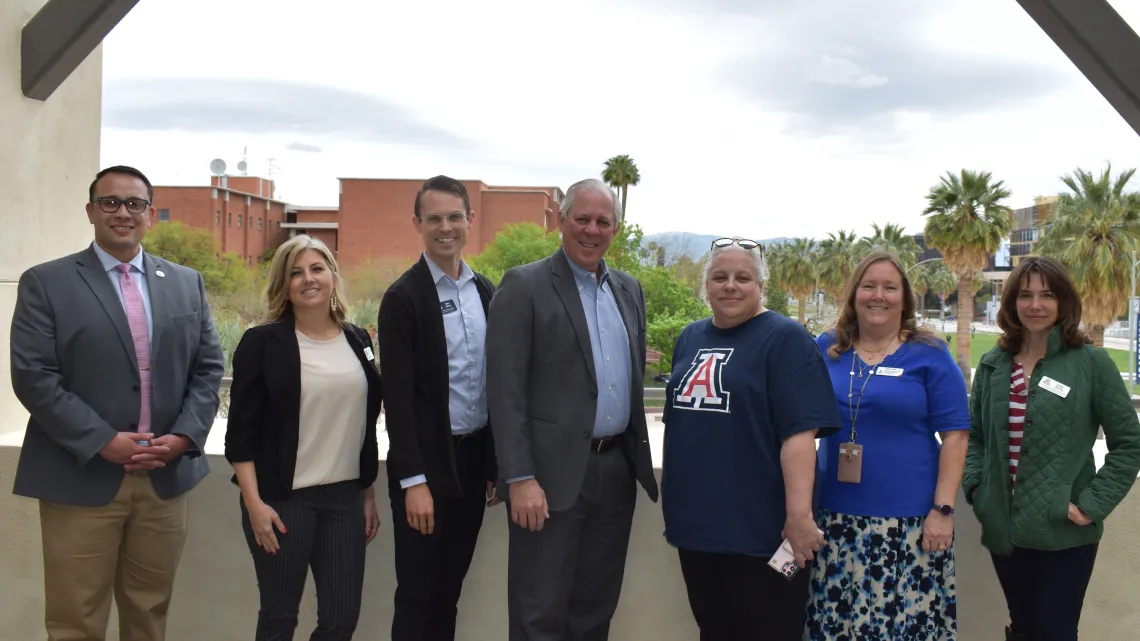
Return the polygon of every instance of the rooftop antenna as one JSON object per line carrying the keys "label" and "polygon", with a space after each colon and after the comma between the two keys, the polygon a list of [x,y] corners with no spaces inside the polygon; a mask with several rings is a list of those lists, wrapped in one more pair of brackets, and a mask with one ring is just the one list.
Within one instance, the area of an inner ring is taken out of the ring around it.
{"label": "rooftop antenna", "polygon": [[210,171],[215,176],[224,176],[227,168],[225,161],[219,158],[213,159],[210,164]]}
{"label": "rooftop antenna", "polygon": [[242,177],[247,175],[248,162],[247,164],[247,155],[248,147],[243,147],[242,158],[237,164],[237,168],[241,173]]}
{"label": "rooftop antenna", "polygon": [[277,167],[275,162],[275,158],[268,158],[268,178],[272,179],[277,170]]}

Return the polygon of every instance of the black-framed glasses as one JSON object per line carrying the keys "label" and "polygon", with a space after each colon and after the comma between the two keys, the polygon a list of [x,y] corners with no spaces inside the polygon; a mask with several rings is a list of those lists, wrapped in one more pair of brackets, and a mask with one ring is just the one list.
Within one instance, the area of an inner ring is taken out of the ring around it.
{"label": "black-framed glasses", "polygon": [[[446,220],[453,225],[458,225],[467,220],[467,214],[464,212],[453,212],[446,215]],[[437,225],[441,224],[445,217],[439,214],[429,214],[425,215],[419,216],[420,220],[430,225]]]}
{"label": "black-framed glasses", "polygon": [[110,196],[94,198],[94,201],[103,212],[111,214],[117,213],[121,206],[125,206],[127,211],[132,214],[143,214],[151,204],[149,200],[134,198],[121,199],[117,197]]}
{"label": "black-framed glasses", "polygon": [[763,246],[756,241],[747,239],[726,238],[720,238],[713,240],[711,246],[717,248],[724,248],[735,244],[746,250],[750,250],[758,248],[763,252]]}

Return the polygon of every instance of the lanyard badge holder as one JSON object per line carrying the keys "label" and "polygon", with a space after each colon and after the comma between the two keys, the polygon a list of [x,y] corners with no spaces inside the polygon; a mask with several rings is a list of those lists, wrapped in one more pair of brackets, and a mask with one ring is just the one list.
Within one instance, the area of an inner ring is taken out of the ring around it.
{"label": "lanyard badge holder", "polygon": [[[867,384],[875,372],[873,367],[863,368],[864,363],[859,358],[857,352],[853,348],[852,353],[852,362],[850,374],[848,400],[851,425],[850,441],[840,445],[837,469],[839,482],[857,484],[861,483],[861,473],[863,461],[863,446],[856,442],[856,425],[858,413]],[[853,399],[854,393],[853,385],[857,358],[859,360],[860,376],[863,381],[857,402]]]}

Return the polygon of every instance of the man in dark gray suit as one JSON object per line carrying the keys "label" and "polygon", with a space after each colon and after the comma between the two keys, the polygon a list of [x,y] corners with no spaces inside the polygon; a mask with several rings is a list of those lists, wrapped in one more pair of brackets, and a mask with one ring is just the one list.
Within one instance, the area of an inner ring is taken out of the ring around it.
{"label": "man in dark gray suit", "polygon": [[657,496],[644,411],[643,377],[646,348],[646,322],[643,290],[635,277],[607,267],[603,259],[621,224],[620,206],[612,190],[598,179],[577,182],[568,189],[560,210],[561,249],[550,257],[506,272],[490,306],[487,339],[488,404],[501,480],[505,482],[510,516],[508,599],[511,641],[605,641],[620,594],[636,496],[636,479],[654,502]]}
{"label": "man in dark gray suit", "polygon": [[140,246],[155,213],[151,183],[135,168],[116,166],[101,171],[92,183],[86,210],[94,231],[94,244],[79,253],[36,266],[21,274],[11,330],[11,374],[15,394],[30,414],[15,480],[14,494],[39,499],[43,548],[47,639],[104,639],[114,590],[123,641],[163,640],[175,573],[185,539],[188,510],[186,495],[209,471],[203,452],[219,403],[218,391],[223,373],[223,358],[200,273],[146,254]]}

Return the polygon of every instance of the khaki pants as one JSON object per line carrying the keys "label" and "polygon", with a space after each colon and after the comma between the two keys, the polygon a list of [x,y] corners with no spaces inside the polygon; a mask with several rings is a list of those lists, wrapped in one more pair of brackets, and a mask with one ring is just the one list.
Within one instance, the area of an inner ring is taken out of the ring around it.
{"label": "khaki pants", "polygon": [[158,497],[146,472],[126,473],[120,490],[110,504],[96,508],[40,501],[40,510],[44,563],[46,626],[49,641],[103,641],[106,635],[113,589],[118,609],[121,641],[163,641],[176,570],[185,543],[188,515],[187,495],[167,500]]}

